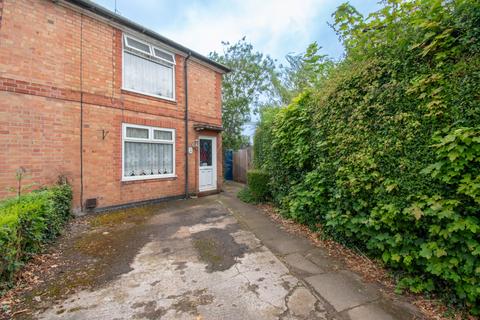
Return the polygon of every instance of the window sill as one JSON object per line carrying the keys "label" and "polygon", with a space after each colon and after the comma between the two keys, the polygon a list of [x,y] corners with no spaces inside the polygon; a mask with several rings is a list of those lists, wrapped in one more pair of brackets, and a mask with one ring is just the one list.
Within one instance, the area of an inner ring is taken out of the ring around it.
{"label": "window sill", "polygon": [[177,176],[175,175],[169,175],[171,176],[157,177],[139,177],[122,179],[121,183],[124,184],[133,184],[142,183],[153,182],[166,181],[170,181],[177,180]]}
{"label": "window sill", "polygon": [[133,96],[147,99],[157,101],[168,103],[173,105],[177,105],[177,101],[175,99],[171,99],[166,97],[159,96],[132,90],[123,88],[121,90],[122,94],[128,94]]}

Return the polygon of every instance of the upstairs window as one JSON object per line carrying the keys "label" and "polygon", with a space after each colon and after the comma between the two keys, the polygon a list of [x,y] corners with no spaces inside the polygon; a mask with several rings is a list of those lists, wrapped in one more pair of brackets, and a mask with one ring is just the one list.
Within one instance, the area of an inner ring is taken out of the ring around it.
{"label": "upstairs window", "polygon": [[123,61],[123,89],[135,92],[173,100],[175,99],[175,94],[174,90],[175,84],[174,74],[175,58],[173,54],[125,34],[124,38]]}

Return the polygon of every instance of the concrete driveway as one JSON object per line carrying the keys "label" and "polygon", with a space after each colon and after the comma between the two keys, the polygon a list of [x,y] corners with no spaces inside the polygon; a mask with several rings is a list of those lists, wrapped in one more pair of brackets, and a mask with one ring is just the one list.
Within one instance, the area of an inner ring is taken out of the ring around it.
{"label": "concrete driveway", "polygon": [[340,262],[331,259],[319,249],[314,247],[305,239],[295,237],[282,230],[254,207],[241,202],[234,196],[239,187],[230,183],[223,194],[185,201],[174,201],[153,206],[108,213],[89,219],[78,237],[68,240],[63,248],[66,263],[63,269],[27,298],[37,311],[27,317],[42,319],[411,319],[419,316],[413,307],[384,297],[378,287],[362,283],[358,276],[344,269]]}

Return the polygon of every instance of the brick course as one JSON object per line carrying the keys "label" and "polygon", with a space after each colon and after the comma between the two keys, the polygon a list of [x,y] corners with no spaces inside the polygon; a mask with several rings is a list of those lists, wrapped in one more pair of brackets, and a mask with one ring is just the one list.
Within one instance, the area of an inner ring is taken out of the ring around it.
{"label": "brick course", "polygon": [[[129,92],[122,89],[122,30],[101,20],[82,13],[62,4],[46,0],[0,0],[0,151],[0,198],[12,195],[6,188],[16,185],[15,170],[22,165],[29,172],[24,184],[35,182],[39,185],[52,184],[59,174],[66,175],[72,184],[74,191],[74,207],[80,207],[80,135],[83,131],[83,199],[97,198],[100,207],[116,205],[183,194],[185,181],[184,92],[184,56],[176,53],[175,82],[176,102]],[[122,182],[122,123],[129,123],[176,129],[176,178]],[[221,73],[191,58],[188,63],[189,107],[189,146],[199,137],[192,127],[195,122],[221,125]],[[189,156],[189,192],[198,192],[198,151]],[[222,169],[221,136],[214,132],[200,134],[217,136],[217,186],[221,189]],[[83,107],[83,129],[80,130],[80,111]]]}

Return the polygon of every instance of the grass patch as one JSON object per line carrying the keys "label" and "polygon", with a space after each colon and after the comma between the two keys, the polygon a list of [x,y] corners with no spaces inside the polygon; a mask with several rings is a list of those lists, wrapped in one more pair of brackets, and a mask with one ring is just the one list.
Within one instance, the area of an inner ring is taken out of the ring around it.
{"label": "grass patch", "polygon": [[259,203],[258,199],[253,195],[249,187],[247,186],[245,187],[237,193],[237,196],[241,201],[252,204],[256,204]]}

